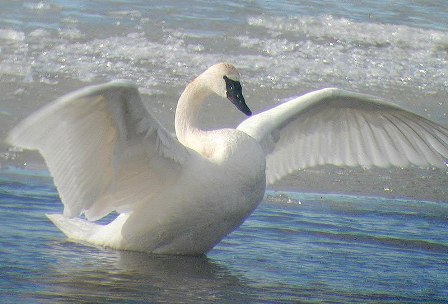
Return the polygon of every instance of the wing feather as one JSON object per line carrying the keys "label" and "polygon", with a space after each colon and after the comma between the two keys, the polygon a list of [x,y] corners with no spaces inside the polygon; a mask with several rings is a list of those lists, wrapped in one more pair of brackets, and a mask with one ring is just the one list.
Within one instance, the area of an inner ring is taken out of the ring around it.
{"label": "wing feather", "polygon": [[188,150],[166,131],[144,106],[136,87],[128,82],[113,82],[106,84],[84,88],[62,97],[33,114],[12,130],[7,140],[10,144],[28,149],[39,150],[43,156],[52,175],[64,206],[64,214],[71,217],[84,213],[89,220],[96,220],[115,210],[121,212],[131,211],[133,206],[142,202],[148,201],[175,179],[189,155]]}
{"label": "wing feather", "polygon": [[291,100],[272,109],[250,117],[238,126],[239,130],[246,132],[259,142],[267,154],[267,182],[270,184],[292,172],[303,168],[326,164],[369,167],[374,166],[382,167],[395,166],[403,167],[412,164],[419,166],[430,166],[446,168],[448,156],[448,129],[444,127],[380,99],[370,96],[337,89],[323,89]]}

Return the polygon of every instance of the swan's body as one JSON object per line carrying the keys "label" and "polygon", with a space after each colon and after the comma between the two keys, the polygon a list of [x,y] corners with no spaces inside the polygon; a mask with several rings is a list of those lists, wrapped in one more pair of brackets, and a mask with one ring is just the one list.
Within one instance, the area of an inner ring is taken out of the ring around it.
{"label": "swan's body", "polygon": [[[226,97],[247,115],[251,114],[242,97],[238,71],[230,64],[218,64],[211,67],[188,85],[179,100],[175,123],[177,139],[170,135],[144,107],[137,90],[131,83],[118,82],[86,88],[63,97],[29,117],[11,132],[8,139],[11,144],[30,149],[37,149],[42,153],[53,176],[64,206],[64,215],[49,215],[50,219],[71,239],[114,248],[158,253],[199,255],[208,251],[226,235],[238,227],[262,200],[267,182],[272,183],[298,169],[321,164],[376,166],[404,166],[411,164],[444,168],[448,155],[448,130],[421,117],[371,97],[334,89],[320,90],[295,99],[247,119],[236,129],[205,131],[198,128],[197,117],[202,102],[210,93]],[[100,225],[76,217],[83,213],[89,221],[98,219],[115,210],[121,214],[108,225]]]}
{"label": "swan's body", "polygon": [[[159,253],[199,255],[208,251],[226,235],[239,226],[243,221],[256,207],[263,197],[265,186],[265,159],[263,153],[254,140],[241,132],[233,130],[222,130],[214,133],[210,141],[219,149],[208,159],[192,151],[179,176],[166,177],[169,182],[162,191],[147,201],[143,201],[130,212],[121,215],[109,225],[102,226],[78,219],[70,220],[61,215],[49,215],[50,219],[72,239],[86,241],[90,243],[121,249]],[[81,227],[90,227],[86,231],[72,226],[76,222]],[[243,197],[240,193],[247,193]]]}

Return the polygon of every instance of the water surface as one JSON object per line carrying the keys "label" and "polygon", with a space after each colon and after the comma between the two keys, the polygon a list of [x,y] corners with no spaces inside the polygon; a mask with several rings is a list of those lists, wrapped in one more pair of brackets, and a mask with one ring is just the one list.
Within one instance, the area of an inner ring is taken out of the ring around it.
{"label": "water surface", "polygon": [[[380,302],[444,302],[448,297],[448,209],[448,170],[425,168],[374,169],[323,167],[305,169],[276,185],[273,189],[287,192],[272,192],[247,221],[203,258],[163,257],[91,247],[69,242],[43,215],[62,211],[62,206],[43,162],[37,154],[18,151],[7,146],[2,140],[13,125],[39,107],[74,89],[115,79],[128,79],[138,84],[147,108],[172,132],[176,100],[187,83],[209,66],[220,61],[230,61],[240,69],[247,103],[255,113],[274,106],[287,99],[312,90],[333,86],[379,96],[448,127],[448,4],[444,1],[286,1],[200,1],[97,0],[89,1],[56,0],[41,1],[19,0],[1,2],[0,7],[0,294],[3,303],[120,302],[132,303],[153,302],[215,303]],[[244,117],[229,105],[213,99],[206,104],[201,120],[204,128],[235,127]]]}
{"label": "water surface", "polygon": [[0,182],[0,247],[3,253],[0,257],[0,291],[3,303],[117,302],[136,303],[148,302],[165,303],[296,303],[300,301],[365,303],[384,302],[443,302],[448,296],[448,232],[446,228],[448,207],[446,203],[353,196],[305,193],[285,193],[269,192],[265,201],[239,229],[226,238],[204,258],[161,256],[91,247],[70,242],[45,217],[44,213],[62,212],[61,205],[50,178],[2,172]]}

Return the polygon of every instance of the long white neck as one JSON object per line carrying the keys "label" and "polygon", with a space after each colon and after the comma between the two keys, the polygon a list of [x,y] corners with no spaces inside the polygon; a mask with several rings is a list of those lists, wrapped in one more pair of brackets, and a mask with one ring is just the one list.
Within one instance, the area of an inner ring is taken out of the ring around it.
{"label": "long white neck", "polygon": [[206,131],[201,130],[198,125],[198,114],[204,99],[212,93],[209,87],[205,83],[204,79],[200,76],[186,87],[180,98],[176,109],[175,120],[175,129],[178,140],[184,145],[195,150],[200,153],[202,149],[201,138],[205,135]]}

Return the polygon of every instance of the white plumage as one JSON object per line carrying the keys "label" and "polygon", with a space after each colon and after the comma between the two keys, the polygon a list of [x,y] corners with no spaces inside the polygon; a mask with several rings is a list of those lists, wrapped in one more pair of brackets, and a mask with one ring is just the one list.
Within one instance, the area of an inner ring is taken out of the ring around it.
{"label": "white plumage", "polygon": [[[207,131],[199,129],[197,121],[198,112],[204,99],[213,93],[230,100],[244,113],[251,114],[242,97],[238,71],[231,64],[218,64],[211,67],[189,84],[179,100],[176,116],[176,138],[171,135],[143,105],[136,87],[128,82],[113,82],[103,85],[89,87],[64,96],[33,114],[11,131],[7,140],[13,145],[39,150],[45,159],[64,205],[64,215],[49,215],[50,219],[71,239],[119,249],[144,251],[157,253],[198,255],[207,252],[226,235],[238,227],[262,200],[266,186],[299,169],[324,164],[372,167],[405,166],[409,165],[445,167],[448,157],[448,130],[442,126],[390,104],[372,97],[336,89],[325,89],[299,97],[247,119],[236,128]],[[122,214],[108,225],[99,225],[77,217],[82,214],[92,222],[114,211]]]}
{"label": "white plumage", "polygon": [[236,128],[255,138],[263,147],[267,154],[267,180],[270,184],[299,169],[320,165],[331,164],[340,166],[387,167],[392,166],[405,167],[411,164],[424,167],[433,166],[445,169],[448,156],[448,129],[417,115],[374,97],[333,88],[328,88],[303,95],[245,120]]}

